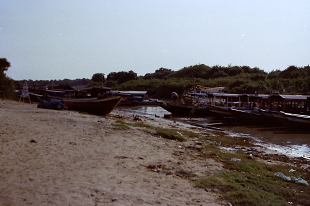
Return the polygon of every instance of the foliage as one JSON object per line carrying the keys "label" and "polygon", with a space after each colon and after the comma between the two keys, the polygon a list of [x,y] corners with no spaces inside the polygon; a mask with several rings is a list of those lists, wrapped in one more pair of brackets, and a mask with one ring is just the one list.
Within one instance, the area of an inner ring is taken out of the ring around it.
{"label": "foliage", "polygon": [[94,75],[93,73],[92,80],[94,82],[101,82],[101,83],[105,81],[104,73],[95,73]]}
{"label": "foliage", "polygon": [[118,121],[114,121],[116,122],[111,124],[111,125],[120,130],[125,130],[129,129],[129,127],[126,122],[121,120],[116,120]]}
{"label": "foliage", "polygon": [[137,73],[136,73],[131,70],[128,72],[123,71],[119,72],[113,72],[109,73],[108,77],[107,75],[107,80],[111,80],[116,81],[120,84],[121,84],[128,81],[132,80],[136,80],[137,78]]}
{"label": "foliage", "polygon": [[0,72],[2,72],[7,71],[10,66],[11,66],[10,62],[8,62],[6,58],[0,58]]}
{"label": "foliage", "polygon": [[163,79],[173,73],[174,72],[170,69],[167,69],[162,67],[160,68],[156,70],[155,69],[155,73],[148,73],[144,75],[144,79],[153,79],[151,78],[159,79]]}
{"label": "foliage", "polygon": [[181,142],[186,141],[186,140],[181,133],[174,130],[159,128],[157,128],[156,133],[156,135],[158,135],[166,139],[176,140],[181,141]]}
{"label": "foliage", "polygon": [[[185,67],[177,71],[161,67],[153,73],[148,73],[143,76],[137,77],[136,73],[132,71],[111,72],[107,76],[104,86],[110,87],[115,90],[141,90],[148,91],[148,96],[154,98],[171,98],[171,92],[183,93],[184,89],[198,85],[206,87],[225,87],[225,92],[234,93],[253,93],[256,91],[261,94],[269,94],[273,92],[278,92],[282,94],[310,94],[310,66],[301,67],[291,66],[282,71],[278,70],[273,70],[269,74],[256,67],[252,68],[248,66],[234,66],[230,65],[226,66],[215,65],[211,67],[203,64],[198,64],[191,66]],[[44,86],[53,84],[54,86],[58,85],[83,86],[102,86],[102,73],[98,73],[93,75],[92,79],[60,80],[35,80],[37,81],[27,80],[29,85],[40,86]],[[15,81],[15,87],[20,89],[23,84],[24,81]]]}
{"label": "foliage", "polygon": [[11,63],[5,58],[0,58],[0,91],[4,92],[4,95],[8,98],[12,98],[14,93],[15,88],[14,87],[14,82],[11,78],[7,77],[5,73],[11,65]]}

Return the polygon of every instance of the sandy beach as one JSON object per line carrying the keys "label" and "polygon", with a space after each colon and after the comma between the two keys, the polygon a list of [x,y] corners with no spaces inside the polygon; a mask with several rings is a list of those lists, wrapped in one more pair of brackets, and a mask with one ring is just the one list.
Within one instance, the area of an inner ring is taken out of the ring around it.
{"label": "sandy beach", "polygon": [[[129,122],[140,121],[150,125],[176,129],[187,129],[175,123],[166,123],[159,120],[142,117],[135,121],[133,116],[119,113],[114,111],[106,116],[102,116],[66,110],[51,110],[37,108],[37,104],[22,103],[6,100],[0,102],[0,138],[1,142],[0,189],[0,205],[132,205],[230,205],[226,202],[220,201],[217,194],[195,186],[194,181],[187,176],[187,171],[199,176],[211,174],[223,169],[221,163],[214,160],[203,157],[200,149],[204,144],[193,138],[183,142],[174,141],[158,137],[135,127],[123,130],[112,125],[118,120]],[[148,165],[157,165],[164,171],[160,172],[152,170]],[[211,132],[193,128],[207,136],[212,136]]]}

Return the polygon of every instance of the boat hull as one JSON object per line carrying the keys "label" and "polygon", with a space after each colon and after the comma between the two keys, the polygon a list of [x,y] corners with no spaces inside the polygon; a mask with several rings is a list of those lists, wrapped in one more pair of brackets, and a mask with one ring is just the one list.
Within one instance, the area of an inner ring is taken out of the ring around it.
{"label": "boat hull", "polygon": [[[168,111],[174,115],[179,116],[188,116],[192,110],[194,106],[190,105],[178,104],[174,105],[166,104],[160,104],[160,106],[164,109]],[[194,115],[197,116],[209,116],[210,112],[209,112],[207,107],[197,107],[195,112]]]}
{"label": "boat hull", "polygon": [[211,106],[208,106],[208,108],[212,115],[218,117],[231,117],[233,116],[231,112],[229,107],[212,106]]}
{"label": "boat hull", "polygon": [[64,106],[66,107],[70,110],[74,110],[88,112],[103,115],[109,114],[117,105],[121,101],[121,97],[108,97],[110,98],[98,99],[64,99],[63,102]]}
{"label": "boat hull", "polygon": [[233,109],[232,107],[231,112],[232,114],[237,121],[242,123],[245,124],[269,124],[269,118],[259,113],[259,111],[251,110],[245,110]]}
{"label": "boat hull", "polygon": [[306,128],[309,129],[310,125],[310,116],[308,115],[302,115],[289,113],[281,112],[281,114],[283,114],[288,121],[288,125],[294,127],[302,128]]}

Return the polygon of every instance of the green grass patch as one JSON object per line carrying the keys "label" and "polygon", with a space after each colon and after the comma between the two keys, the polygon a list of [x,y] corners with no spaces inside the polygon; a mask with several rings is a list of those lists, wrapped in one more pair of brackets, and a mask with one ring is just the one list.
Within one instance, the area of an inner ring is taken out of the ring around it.
{"label": "green grass patch", "polygon": [[200,137],[200,134],[187,130],[178,130],[181,134],[190,138]]}
{"label": "green grass patch", "polygon": [[175,130],[159,128],[156,128],[156,132],[155,134],[167,139],[175,140],[183,142],[184,141],[186,141],[185,137],[179,132]]}
{"label": "green grass patch", "polygon": [[124,121],[120,120],[117,120],[116,122],[112,124],[113,126],[118,128],[121,129],[127,129],[131,128],[128,126],[139,127],[144,128],[140,131],[143,131],[147,133],[152,134],[152,131],[154,131],[154,133],[153,134],[158,135],[164,138],[173,140],[182,141],[186,141],[185,135],[191,137],[195,137],[199,136],[199,135],[193,132],[187,131],[179,131],[171,129],[165,129],[157,127],[154,127],[148,124],[143,123],[139,122],[135,123],[128,123]]}
{"label": "green grass patch", "polygon": [[152,126],[151,125],[139,122],[135,123],[129,125],[132,125],[134,127],[140,127],[154,129],[156,128]]}
{"label": "green grass patch", "polygon": [[[253,206],[264,205],[291,205],[287,202],[292,202],[296,205],[310,205],[310,188],[303,185],[285,181],[273,175],[277,172],[281,172],[288,176],[301,177],[303,173],[302,170],[293,173],[289,173],[291,167],[284,165],[271,165],[252,159],[247,158],[248,155],[241,151],[233,153],[219,149],[214,146],[206,146],[203,151],[207,157],[215,158],[223,163],[226,170],[210,176],[199,177],[196,182],[196,186],[207,188],[222,193],[222,198],[228,201],[234,205],[249,205]],[[241,162],[237,162],[231,161],[231,158],[236,158],[241,159]]]}
{"label": "green grass patch", "polygon": [[226,145],[230,147],[239,146],[249,147],[256,146],[253,144],[253,140],[249,138],[237,137],[232,137],[224,135],[218,135],[213,137],[212,138],[212,139],[218,141],[216,142],[220,142],[222,146],[224,146]]}
{"label": "green grass patch", "polygon": [[146,128],[141,128],[143,129],[139,129],[139,130],[152,135],[154,133],[152,131]]}
{"label": "green grass patch", "polygon": [[120,120],[116,120],[118,121],[115,121],[115,123],[112,123],[112,127],[113,126],[119,129],[125,130],[130,128],[125,121]]}

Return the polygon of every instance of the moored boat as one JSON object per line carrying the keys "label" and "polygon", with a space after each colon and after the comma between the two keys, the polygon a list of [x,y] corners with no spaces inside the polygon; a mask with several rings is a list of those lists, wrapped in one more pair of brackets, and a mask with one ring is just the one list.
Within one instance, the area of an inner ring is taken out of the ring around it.
{"label": "moored boat", "polygon": [[104,115],[109,114],[117,105],[121,100],[121,96],[117,96],[113,97],[109,97],[101,99],[94,98],[78,99],[73,99],[75,98],[69,99],[63,99],[62,101],[65,107],[66,107],[70,110],[74,110],[87,112]]}
{"label": "moored boat", "polygon": [[234,117],[239,122],[241,122],[247,124],[265,124],[269,122],[267,117],[261,114],[258,110],[254,109],[239,109],[231,108],[230,111]]}
{"label": "moored boat", "polygon": [[[164,109],[176,116],[188,116],[193,109],[194,107],[194,105],[178,104],[161,103],[157,105],[161,106]],[[195,110],[197,110],[194,113],[195,116],[208,116],[211,114],[206,106],[201,106],[197,105]]]}
{"label": "moored boat", "polygon": [[211,115],[218,117],[231,117],[233,116],[231,112],[231,108],[230,107],[220,106],[213,106],[209,105],[208,108],[208,109],[211,113]]}
{"label": "moored boat", "polygon": [[309,129],[310,132],[309,126],[310,128],[310,116],[308,115],[303,115],[290,113],[280,112],[288,121],[288,125],[291,126],[300,128],[300,127]]}

